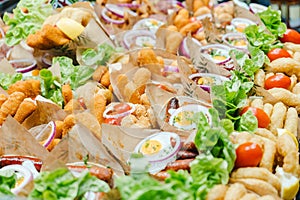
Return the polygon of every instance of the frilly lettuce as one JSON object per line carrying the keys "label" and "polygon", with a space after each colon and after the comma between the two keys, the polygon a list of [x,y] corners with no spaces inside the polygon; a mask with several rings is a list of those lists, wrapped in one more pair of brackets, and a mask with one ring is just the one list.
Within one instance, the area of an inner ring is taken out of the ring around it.
{"label": "frilly lettuce", "polygon": [[15,186],[17,179],[16,175],[13,170],[3,170],[1,171],[0,172],[0,197],[5,199],[6,198],[2,196],[6,196],[7,198],[8,199],[12,199],[7,196],[14,196],[12,192],[11,193],[11,189]]}
{"label": "frilly lettuce", "polygon": [[[7,32],[5,37],[5,41],[7,45],[12,46],[18,44],[21,40],[26,39],[28,35],[34,33],[41,28],[43,23],[47,17],[51,15],[52,11],[52,7],[51,4],[46,4],[44,0],[21,0],[13,11],[13,18],[6,12],[3,17],[3,21],[9,26],[9,30]],[[26,12],[23,11],[26,10]]]}
{"label": "frilly lettuce", "polygon": [[0,86],[5,90],[6,90],[10,87],[9,86],[17,82],[18,81],[22,80],[23,76],[21,73],[17,73],[12,75],[4,73],[0,73]]}

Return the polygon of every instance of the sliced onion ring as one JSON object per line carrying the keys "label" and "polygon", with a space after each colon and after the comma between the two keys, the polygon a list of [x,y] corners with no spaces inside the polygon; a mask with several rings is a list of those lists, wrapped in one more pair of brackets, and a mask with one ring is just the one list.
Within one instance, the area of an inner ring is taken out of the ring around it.
{"label": "sliced onion ring", "polygon": [[115,15],[121,18],[123,18],[125,14],[124,13],[124,8],[118,6],[113,4],[106,4],[105,6],[107,10],[114,14]]}
{"label": "sliced onion ring", "polygon": [[33,59],[21,59],[19,60],[10,60],[9,63],[13,65],[13,64],[24,63],[30,63],[30,65],[22,68],[15,68],[16,72],[22,73],[26,73],[31,71],[35,69],[36,67],[37,69],[37,62]]}
{"label": "sliced onion ring", "polygon": [[112,103],[111,105],[107,107],[103,114],[103,117],[106,118],[119,118],[124,117],[134,112],[135,110],[135,105],[131,103],[125,103],[128,104],[131,108],[131,109],[125,112],[118,114],[113,115],[109,115],[108,113],[113,110],[115,105],[119,104],[120,103],[116,103],[114,104]]}
{"label": "sliced onion ring", "polygon": [[[186,56],[184,57],[190,58],[190,53],[186,42],[187,38],[185,37],[182,41],[180,45],[178,50],[178,54],[181,56]],[[193,41],[200,46],[202,46],[202,45],[197,39],[193,38],[192,39]]]}
{"label": "sliced onion ring", "polygon": [[[34,133],[37,131],[33,131],[36,129],[34,129],[35,127],[32,128],[28,131],[32,133],[37,140],[37,141],[42,142],[43,142],[43,146],[46,148],[47,148],[55,137],[56,133],[56,125],[54,121],[51,121],[47,124],[41,125],[39,126],[43,126],[41,130],[37,133]],[[50,126],[51,129],[49,134],[48,134],[46,139],[41,141],[40,137],[42,137]]]}
{"label": "sliced onion ring", "polygon": [[13,164],[15,165],[9,165],[4,167],[0,169],[1,171],[8,170],[12,170],[21,174],[24,178],[21,184],[20,184],[16,187],[11,190],[12,192],[13,193],[17,195],[32,179],[33,181],[33,176],[29,169],[21,165]]}
{"label": "sliced onion ring", "polygon": [[124,24],[125,22],[125,20],[124,19],[118,20],[111,19],[110,17],[106,15],[106,12],[109,11],[105,8],[103,8],[101,14],[102,18],[108,23],[119,24],[117,25]]}
{"label": "sliced onion ring", "polygon": [[200,51],[202,52],[200,53],[204,53],[202,51],[206,49],[212,48],[219,49],[223,49],[227,51],[228,51],[228,57],[224,60],[220,61],[216,61],[215,59],[212,59],[213,61],[214,62],[219,65],[223,65],[230,61],[231,59],[230,54],[229,56],[230,47],[226,46],[227,45],[217,44],[210,44],[212,45],[208,45],[201,47]]}
{"label": "sliced onion ring", "polygon": [[179,73],[179,70],[177,66],[173,66],[165,65],[163,71],[166,72],[170,72]]}
{"label": "sliced onion ring", "polygon": [[136,9],[140,7],[140,4],[128,3],[118,3],[120,4],[116,4],[120,7],[126,7],[132,9]]}
{"label": "sliced onion ring", "polygon": [[146,36],[151,38],[155,40],[156,40],[156,38],[155,34],[148,30],[131,30],[127,31],[124,35],[123,41],[126,48],[128,49],[130,48],[132,43],[139,37]]}

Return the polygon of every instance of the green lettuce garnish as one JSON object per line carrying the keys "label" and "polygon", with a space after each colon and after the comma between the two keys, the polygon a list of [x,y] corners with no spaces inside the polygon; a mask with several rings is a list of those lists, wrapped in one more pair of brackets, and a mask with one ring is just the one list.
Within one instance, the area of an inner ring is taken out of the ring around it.
{"label": "green lettuce garnish", "polygon": [[85,65],[91,66],[96,65],[106,65],[109,60],[111,57],[117,50],[110,45],[105,43],[104,44],[98,45],[96,50],[94,49],[86,49],[82,54],[82,59]]}
{"label": "green lettuce garnish", "polygon": [[7,45],[12,46],[18,44],[21,40],[26,39],[28,35],[34,33],[41,28],[46,18],[52,14],[52,8],[51,4],[46,4],[44,0],[20,0],[17,6],[13,11],[13,18],[7,13],[4,14],[3,19],[4,23],[9,26],[9,30],[7,32],[5,37],[5,41]]}
{"label": "green lettuce garnish", "polygon": [[287,26],[286,28],[286,24],[281,21],[281,12],[277,10],[274,10],[270,7],[268,7],[268,9],[262,12],[258,13],[259,16],[262,21],[265,25],[268,30],[275,36],[278,38],[278,37],[282,37],[282,35],[286,32]]}
{"label": "green lettuce garnish", "polygon": [[9,86],[17,82],[18,81],[22,80],[23,76],[21,73],[16,73],[12,75],[5,73],[0,73],[0,86],[5,90],[6,90],[10,87]]}
{"label": "green lettuce garnish", "polygon": [[108,192],[110,189],[107,183],[93,176],[87,171],[82,172],[79,177],[75,177],[68,169],[63,168],[48,172],[42,172],[34,181],[34,189],[30,194],[28,198],[32,200],[37,199],[58,200],[63,199],[67,200],[76,199],[84,199],[83,195],[87,192]]}
{"label": "green lettuce garnish", "polygon": [[17,179],[16,175],[13,170],[1,170],[0,173],[0,197],[3,198],[5,196],[14,196],[14,195],[11,191],[12,188],[14,188],[16,183]]}

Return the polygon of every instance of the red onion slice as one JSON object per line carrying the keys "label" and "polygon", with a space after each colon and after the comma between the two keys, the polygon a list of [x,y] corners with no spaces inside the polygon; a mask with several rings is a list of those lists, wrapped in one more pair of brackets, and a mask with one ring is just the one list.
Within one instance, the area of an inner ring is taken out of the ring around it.
{"label": "red onion slice", "polygon": [[213,58],[209,55],[209,58],[214,62],[219,65],[223,65],[230,61],[231,59],[230,54],[229,56],[230,47],[226,46],[227,45],[215,44],[210,44],[212,45],[208,45],[201,47],[200,52],[206,54],[205,51],[205,50],[212,49],[222,50],[222,51],[226,52],[226,55],[225,54],[224,57],[226,56],[226,58],[226,59],[219,61]]}
{"label": "red onion slice", "polygon": [[[222,36],[222,40],[229,46],[234,48],[242,50],[246,52],[247,51],[248,53],[248,47],[247,49],[248,42],[244,34],[240,33],[229,33],[227,34],[226,34]],[[245,46],[237,46],[233,44],[230,43],[229,40],[234,40],[232,39],[237,39],[244,40],[246,44]]]}
{"label": "red onion slice", "polygon": [[267,11],[267,7],[263,5],[255,3],[251,3],[249,4],[250,10],[251,12],[255,14],[261,12],[265,11],[266,9]]}
{"label": "red onion slice", "polygon": [[125,7],[131,9],[138,9],[140,6],[141,5],[136,3],[132,2],[134,3],[120,3],[116,5],[120,7]]}
{"label": "red onion slice", "polygon": [[171,66],[165,65],[167,66],[164,66],[163,72],[168,72],[179,73],[179,70],[177,66]]}
{"label": "red onion slice", "polygon": [[119,17],[122,18],[124,17],[124,8],[118,6],[113,4],[106,4],[105,6],[107,10]]}
{"label": "red onion slice", "polygon": [[[184,57],[190,58],[190,53],[186,42],[187,38],[184,38],[181,43],[178,50],[178,54],[181,56],[186,56]],[[193,38],[192,39],[193,41],[200,46],[202,46],[202,45],[197,39]]]}
{"label": "red onion slice", "polygon": [[56,126],[54,121],[51,121],[47,124],[43,124],[32,128],[28,131],[40,142],[43,142],[43,145],[45,148],[49,146],[52,141],[55,137],[56,133]]}
{"label": "red onion slice", "polygon": [[[22,73],[26,73],[31,71],[35,69],[36,67],[37,69],[37,62],[35,60],[31,59],[23,59],[19,60],[10,60],[9,63],[15,68],[16,72]],[[24,66],[22,67],[18,67],[19,65]],[[29,65],[24,65],[24,64],[28,64]]]}
{"label": "red onion slice", "polygon": [[117,24],[117,25],[124,24],[125,22],[125,20],[123,19],[118,20],[112,19],[108,16],[107,17],[106,12],[109,11],[105,8],[103,8],[101,14],[102,18],[108,23]]}
{"label": "red onion slice", "polygon": [[21,165],[9,165],[0,169],[1,171],[8,170],[13,170],[14,172],[18,173],[24,178],[22,182],[10,191],[13,191],[11,192],[17,195],[32,179],[33,181],[33,176],[31,172],[25,167]]}

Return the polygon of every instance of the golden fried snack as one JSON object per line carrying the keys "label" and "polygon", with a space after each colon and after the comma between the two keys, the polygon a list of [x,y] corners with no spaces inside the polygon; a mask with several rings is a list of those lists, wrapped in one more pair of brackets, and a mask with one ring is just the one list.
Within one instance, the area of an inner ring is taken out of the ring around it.
{"label": "golden fried snack", "polygon": [[273,105],[269,103],[265,103],[267,104],[264,104],[263,109],[268,116],[270,117],[272,113],[273,109]]}
{"label": "golden fried snack", "polygon": [[259,197],[260,196],[254,193],[248,193],[244,195],[240,200],[257,200]]}
{"label": "golden fried snack", "polygon": [[0,94],[0,108],[2,105],[8,98],[5,94]]}
{"label": "golden fried snack", "polygon": [[41,93],[40,85],[40,81],[38,80],[31,79],[23,81],[18,81],[10,86],[7,91],[9,95],[17,91],[20,92],[24,93],[26,97],[30,98],[34,98]]}
{"label": "golden fried snack", "polygon": [[133,79],[132,78],[134,85],[135,83],[136,87],[139,87],[146,84],[147,82],[151,80],[151,73],[148,69],[144,68],[139,68],[135,73]]}
{"label": "golden fried snack", "polygon": [[252,142],[258,144],[263,150],[264,146],[264,143],[263,138],[261,138],[258,136],[257,135],[246,132],[240,132],[234,135],[230,135],[233,137],[232,139],[234,144],[241,144],[247,142]]}
{"label": "golden fried snack", "polygon": [[227,185],[219,184],[217,185],[216,185],[210,190],[209,191],[207,195],[206,200],[223,200],[226,194],[226,192],[228,188],[228,186]]}
{"label": "golden fried snack", "polygon": [[175,17],[173,24],[179,29],[181,28],[190,22],[189,17],[189,11],[186,9],[180,9],[178,13]]}
{"label": "golden fried snack", "polygon": [[94,81],[100,82],[100,81],[102,77],[108,70],[109,69],[105,66],[99,66],[94,72],[92,77]]}
{"label": "golden fried snack", "polygon": [[260,167],[265,168],[271,172],[273,171],[273,167],[276,153],[276,143],[268,139],[264,138],[262,138],[264,142],[264,148],[263,155],[261,161],[259,165]]}
{"label": "golden fried snack", "polygon": [[270,119],[271,121],[270,125],[270,129],[273,133],[273,134],[277,135],[277,128],[283,128],[283,125],[286,114],[287,109],[285,105],[281,102],[279,102],[274,105],[273,112]]}
{"label": "golden fried snack", "polygon": [[31,100],[24,99],[24,100],[20,105],[14,117],[14,119],[18,121],[20,123],[22,123],[29,115],[35,111],[37,107],[35,103]]}
{"label": "golden fried snack", "polygon": [[290,76],[291,76],[294,74],[298,77],[298,81],[300,77],[300,62],[297,61],[292,58],[280,58],[271,62],[268,67],[265,68],[266,70],[271,71],[275,73],[282,72],[280,73],[284,73]]}
{"label": "golden fried snack", "polygon": [[24,93],[20,92],[13,92],[8,98],[1,106],[0,112],[1,112],[0,120],[0,124],[4,124],[3,123],[8,115],[14,116],[17,111],[20,105],[25,98],[25,97]]}
{"label": "golden fried snack", "polygon": [[138,121],[138,119],[133,115],[128,115],[124,117],[121,122],[121,126],[126,127],[131,127],[135,125]]}
{"label": "golden fried snack", "polygon": [[108,70],[103,74],[103,76],[101,78],[100,83],[104,86],[108,88],[110,84],[110,74]]}
{"label": "golden fried snack", "polygon": [[263,100],[260,98],[256,98],[251,102],[251,106],[254,107],[258,108],[263,109],[264,103],[263,105]]}
{"label": "golden fried snack", "polygon": [[293,51],[294,52],[300,52],[300,45],[298,44],[293,43],[289,42],[285,42],[284,45],[284,49]]}
{"label": "golden fried snack", "polygon": [[30,47],[39,49],[44,50],[50,49],[58,46],[62,46],[70,42],[70,40],[58,27],[50,25],[51,24],[47,24],[43,26],[41,30],[36,32],[35,34],[30,34],[27,38],[27,43]]}
{"label": "golden fried snack", "polygon": [[225,200],[240,200],[240,198],[244,196],[247,192],[246,188],[241,184],[239,183],[235,183],[231,185],[230,185],[226,192],[224,199]]}
{"label": "golden fried snack", "polygon": [[300,105],[300,95],[293,94],[293,93],[285,89],[281,88],[273,88],[268,90],[268,92],[269,92],[277,99],[282,102],[286,105],[288,106],[295,107]]}
{"label": "golden fried snack", "polygon": [[49,145],[48,145],[46,149],[49,151],[52,151],[57,144],[62,140],[57,138],[56,139],[55,137]]}
{"label": "golden fried snack", "polygon": [[62,136],[63,129],[64,123],[63,121],[55,121],[56,129],[56,133],[55,138],[61,138]]}
{"label": "golden fried snack", "polygon": [[198,21],[194,21],[194,22],[189,23],[184,26],[182,28],[181,27],[179,31],[182,35],[186,36],[189,33],[193,33],[197,31],[202,26]]}
{"label": "golden fried snack", "polygon": [[140,104],[135,104],[135,110],[132,114],[136,116],[138,118],[143,117],[141,116],[145,116],[147,115],[147,111],[145,107],[146,106],[144,106]]}
{"label": "golden fried snack", "polygon": [[274,186],[267,182],[259,179],[247,178],[236,179],[234,178],[230,178],[230,182],[233,183],[239,183],[243,184],[246,188],[246,189],[256,193],[261,196],[266,195],[278,196],[278,192]]}
{"label": "golden fried snack", "polygon": [[298,150],[296,144],[291,135],[284,133],[286,134],[283,134],[278,137],[277,146],[277,150],[279,154],[280,155],[284,158],[283,163],[283,168],[285,172],[291,173],[297,176],[298,175],[299,165],[299,161]]}
{"label": "golden fried snack", "polygon": [[64,120],[63,125],[62,137],[63,137],[68,134],[68,133],[76,123],[75,116],[72,114],[68,115]]}
{"label": "golden fried snack", "polygon": [[284,128],[292,133],[297,137],[298,121],[298,114],[296,109],[292,107],[290,107],[287,112],[286,117]]}
{"label": "golden fried snack", "polygon": [[158,60],[156,55],[154,51],[152,49],[148,48],[145,48],[141,49],[138,53],[137,61],[138,65],[139,66],[143,66],[149,64],[160,64],[159,60]]}
{"label": "golden fried snack", "polygon": [[151,105],[147,96],[145,92],[144,94],[141,95],[140,100],[142,105],[146,106],[150,106]]}
{"label": "golden fried snack", "polygon": [[207,14],[210,14],[211,12],[211,10],[206,6],[204,6],[199,8],[195,11],[197,12],[194,12],[193,16],[195,17]]}
{"label": "golden fried snack", "polygon": [[70,99],[72,100],[69,100],[67,104],[64,107],[64,111],[69,114],[74,113],[72,112],[77,111],[84,110],[84,109],[80,103],[80,102],[74,99]]}
{"label": "golden fried snack", "polygon": [[274,142],[277,142],[277,138],[272,132],[267,129],[263,128],[257,128],[255,132],[255,134],[260,136],[263,137],[264,137]]}
{"label": "golden fried snack", "polygon": [[233,172],[232,171],[231,178],[238,179],[248,178],[259,179],[265,181],[269,183],[276,188],[278,192],[279,192],[281,188],[281,184],[279,178],[271,172],[264,168],[258,167],[247,167],[243,168],[239,168]]}
{"label": "golden fried snack", "polygon": [[290,77],[291,83],[291,84],[289,88],[287,89],[291,91],[292,91],[294,87],[297,83],[297,78],[294,74]]}
{"label": "golden fried snack", "polygon": [[264,70],[261,69],[257,71],[254,78],[254,84],[260,86],[260,87],[264,87],[265,78],[265,74]]}
{"label": "golden fried snack", "polygon": [[64,101],[64,105],[66,105],[72,98],[73,100],[73,93],[70,85],[68,84],[66,84],[62,86],[62,94]]}
{"label": "golden fried snack", "polygon": [[296,83],[292,90],[292,93],[296,94],[296,95],[300,94],[300,82]]}
{"label": "golden fried snack", "polygon": [[106,108],[107,101],[105,97],[101,94],[98,94],[98,93],[94,95],[93,101],[93,105],[92,112],[97,119],[100,125],[101,124],[102,124],[104,120],[103,115],[104,112]]}
{"label": "golden fried snack", "polygon": [[293,56],[293,59],[299,62],[300,62],[300,50],[299,52],[295,52]]}

